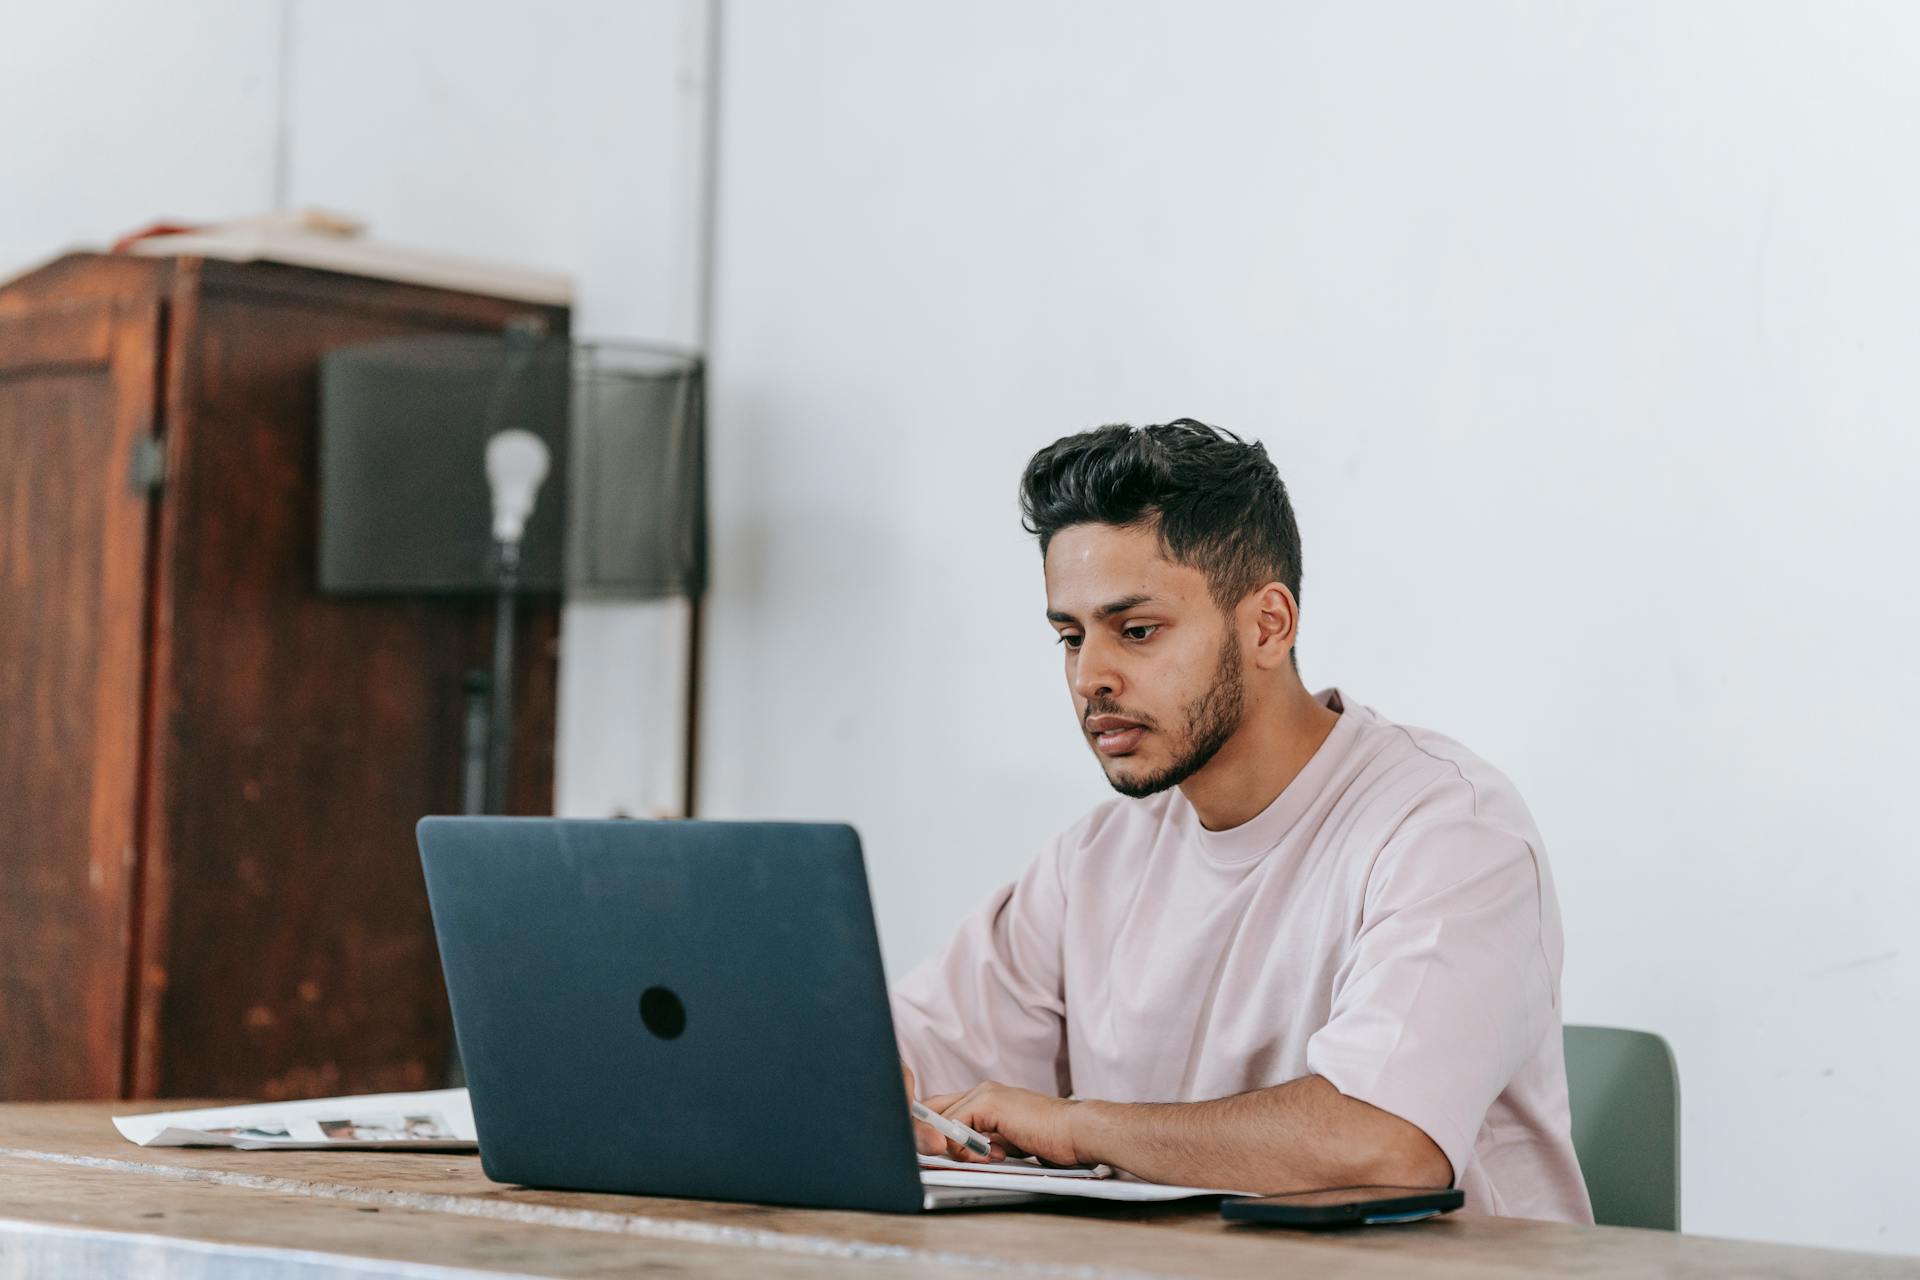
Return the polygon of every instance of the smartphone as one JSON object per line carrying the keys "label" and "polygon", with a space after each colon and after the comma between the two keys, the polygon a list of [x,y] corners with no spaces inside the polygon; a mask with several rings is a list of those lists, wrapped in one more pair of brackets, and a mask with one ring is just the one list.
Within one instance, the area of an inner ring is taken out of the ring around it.
{"label": "smartphone", "polygon": [[1460,1208],[1464,1193],[1456,1188],[1430,1190],[1381,1186],[1363,1186],[1310,1191],[1256,1198],[1232,1198],[1221,1202],[1221,1217],[1226,1220],[1318,1229],[1411,1222]]}

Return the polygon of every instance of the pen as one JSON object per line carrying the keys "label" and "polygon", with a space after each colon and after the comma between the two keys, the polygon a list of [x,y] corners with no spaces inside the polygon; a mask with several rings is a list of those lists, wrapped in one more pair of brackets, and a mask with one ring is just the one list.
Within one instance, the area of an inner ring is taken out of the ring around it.
{"label": "pen", "polygon": [[911,1102],[911,1110],[914,1117],[930,1125],[951,1141],[963,1146],[983,1157],[991,1157],[990,1141],[975,1130],[941,1115],[917,1100]]}

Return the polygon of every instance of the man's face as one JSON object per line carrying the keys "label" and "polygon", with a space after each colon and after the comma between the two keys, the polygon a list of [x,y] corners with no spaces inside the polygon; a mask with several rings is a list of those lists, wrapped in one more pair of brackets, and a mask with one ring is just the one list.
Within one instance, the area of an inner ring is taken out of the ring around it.
{"label": "man's face", "polygon": [[1202,571],[1163,558],[1156,530],[1086,523],[1061,530],[1050,542],[1044,563],[1049,617],[1065,650],[1065,671],[1080,724],[1110,783],[1123,794],[1139,798],[1181,783],[1205,766],[1241,725],[1245,701],[1242,655],[1231,623],[1214,602]]}

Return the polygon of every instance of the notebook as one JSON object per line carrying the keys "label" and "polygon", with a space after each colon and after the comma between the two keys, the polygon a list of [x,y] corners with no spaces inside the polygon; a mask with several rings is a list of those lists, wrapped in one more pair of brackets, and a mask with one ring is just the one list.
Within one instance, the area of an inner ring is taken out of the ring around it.
{"label": "notebook", "polygon": [[1171,1200],[1202,1196],[1246,1196],[1260,1194],[1255,1192],[1149,1183],[1134,1179],[1103,1164],[1090,1167],[1051,1167],[1029,1160],[1009,1160],[993,1162],[963,1162],[923,1155],[919,1157],[921,1181],[925,1187],[1007,1191],[1119,1201],[1146,1202]]}

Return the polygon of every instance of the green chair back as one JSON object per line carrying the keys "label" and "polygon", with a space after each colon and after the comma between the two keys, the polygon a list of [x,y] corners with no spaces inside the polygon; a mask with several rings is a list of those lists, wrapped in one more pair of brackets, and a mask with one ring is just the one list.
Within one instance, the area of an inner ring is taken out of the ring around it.
{"label": "green chair back", "polygon": [[1591,1026],[1567,1026],[1564,1030],[1566,1069],[1572,1117],[1573,1140],[1598,1224],[1672,1230],[1680,1229],[1680,1188],[1679,1080],[1674,1056],[1662,1037],[1648,1032]]}

